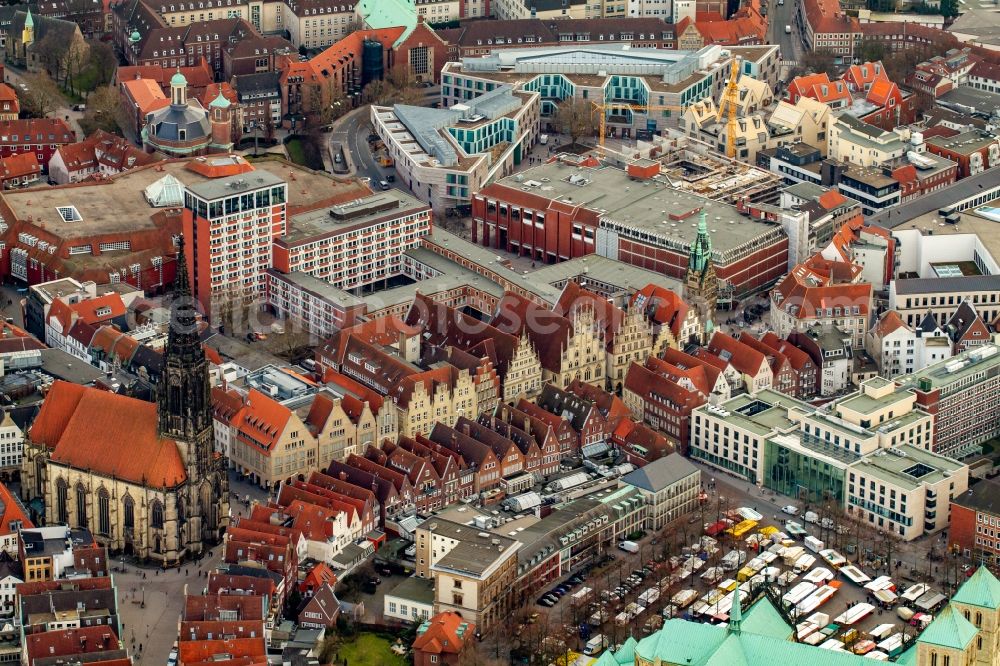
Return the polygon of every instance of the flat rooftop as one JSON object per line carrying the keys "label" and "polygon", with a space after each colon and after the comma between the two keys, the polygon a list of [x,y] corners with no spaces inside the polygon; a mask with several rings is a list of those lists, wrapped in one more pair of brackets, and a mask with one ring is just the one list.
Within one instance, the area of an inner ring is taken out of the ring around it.
{"label": "flat rooftop", "polygon": [[[455,253],[477,265],[496,273],[530,292],[534,293],[553,304],[557,301],[561,290],[543,283],[531,273],[518,272],[506,258],[492,250],[466,240],[435,226],[429,235],[424,237],[424,244],[431,243]],[[471,276],[483,278],[476,272],[469,269],[465,269]],[[437,264],[442,267],[447,265],[465,268],[446,260],[447,264]]]}
{"label": "flat rooftop", "polygon": [[767,389],[754,395],[744,394],[731,399],[719,406],[728,414],[724,415],[717,410],[711,411],[704,406],[697,409],[718,418],[723,418],[726,422],[754,433],[760,436],[766,436],[777,430],[788,430],[796,427],[796,422],[788,419],[788,407],[794,407],[805,413],[813,411],[809,405],[789,396]]}
{"label": "flat rooftop", "polygon": [[281,280],[295,285],[303,291],[319,298],[346,308],[361,306],[364,300],[325,281],[303,272],[298,271],[291,273],[282,273],[273,269],[268,269],[269,273]]}
{"label": "flat rooftop", "polygon": [[[36,225],[44,224],[47,231],[63,238],[88,238],[98,235],[154,230],[158,226],[152,217],[169,209],[151,207],[144,198],[144,189],[169,174],[188,187],[194,188],[223,179],[210,179],[186,168],[191,159],[179,159],[158,162],[99,182],[51,187],[43,187],[3,192],[1,196],[18,220],[30,220]],[[244,178],[265,177],[269,182],[288,181],[288,206],[302,208],[312,207],[331,197],[346,195],[355,189],[359,195],[370,191],[358,181],[338,180],[326,174],[312,171],[283,160],[269,159],[253,162],[254,171],[240,176]],[[75,207],[80,219],[68,223],[59,211],[58,207]]]}
{"label": "flat rooftop", "polygon": [[[973,129],[950,137],[940,136],[931,136],[926,139],[926,143],[961,154],[967,155],[980,150],[997,142],[997,138],[991,134],[983,132],[977,129]],[[977,91],[985,94],[989,94],[996,98],[996,104],[991,108],[1000,108],[1000,94],[987,93],[983,91]]]}
{"label": "flat rooftop", "polygon": [[961,85],[944,94],[938,99],[938,103],[947,107],[953,107],[978,113],[988,114],[1000,107],[1000,94],[978,89],[968,85]]}
{"label": "flat rooftop", "polygon": [[298,214],[291,217],[288,231],[279,241],[292,244],[310,240],[317,240],[361,228],[400,216],[430,209],[429,205],[399,189],[386,190],[351,201]]}
{"label": "flat rooftop", "polygon": [[598,42],[590,45],[551,46],[496,49],[488,56],[463,58],[461,63],[450,64],[442,73],[462,74],[515,85],[527,83],[543,73],[560,73],[575,84],[587,87],[602,87],[612,75],[635,76],[644,80],[651,90],[662,92],[681,92],[730,60],[721,54],[724,50],[734,53],[751,62],[757,62],[777,47],[772,45],[729,47],[716,51],[719,56],[712,58],[712,46],[696,51],[633,48],[626,44],[602,44]]}
{"label": "flat rooftop", "polygon": [[895,381],[902,386],[914,389],[919,388],[921,381],[928,383],[931,390],[957,384],[961,386],[963,382],[972,376],[983,372],[996,371],[1000,366],[1000,350],[994,344],[986,344],[935,364],[928,366],[919,372],[901,377]]}
{"label": "flat rooftop", "polygon": [[194,195],[209,201],[238,195],[244,192],[281,184],[284,180],[265,170],[255,170],[248,173],[208,180],[188,185],[187,189]]}
{"label": "flat rooftop", "polygon": [[[896,388],[890,393],[878,398],[862,391],[857,392],[833,403],[834,406],[841,406],[862,414],[868,414],[881,409],[912,398],[912,394],[908,390]],[[864,382],[874,388],[883,388],[892,381],[880,377],[875,377]]]}
{"label": "flat rooftop", "polygon": [[447,569],[465,574],[477,576],[481,575],[499,560],[506,558],[510,550],[519,547],[518,542],[510,538],[470,526],[453,522],[436,517],[432,517],[420,524],[436,536],[454,540],[458,542],[450,551],[434,563],[432,567]]}
{"label": "flat rooftop", "polygon": [[614,287],[621,291],[640,289],[648,284],[655,284],[679,293],[683,291],[684,285],[680,280],[626,263],[598,255],[593,254],[545,266],[526,274],[526,278],[561,288],[570,280],[578,280],[589,285],[591,289],[600,292],[605,285]]}
{"label": "flat rooftop", "polygon": [[402,598],[408,600],[426,604],[432,604],[434,600],[434,584],[432,580],[428,579],[420,578],[416,576],[410,576],[386,594]]}
{"label": "flat rooftop", "polygon": [[556,161],[526,170],[497,182],[511,189],[526,190],[535,195],[596,210],[601,213],[601,228],[609,223],[657,236],[672,245],[688,248],[696,236],[700,210],[706,213],[714,251],[721,253],[731,251],[764,235],[782,231],[779,224],[753,220],[740,214],[735,206],[719,202],[667,185],[664,178],[643,181],[633,179],[623,170],[612,167],[582,168]]}
{"label": "flat rooftop", "polygon": [[890,449],[881,449],[864,457],[855,464],[866,476],[879,478],[906,489],[913,490],[924,484],[933,484],[948,478],[965,465],[955,460],[908,444],[904,444]]}

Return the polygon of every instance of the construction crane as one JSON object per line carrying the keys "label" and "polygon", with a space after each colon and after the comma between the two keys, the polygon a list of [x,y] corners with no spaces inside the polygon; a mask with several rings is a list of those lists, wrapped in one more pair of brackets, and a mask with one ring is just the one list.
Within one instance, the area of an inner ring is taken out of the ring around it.
{"label": "construction crane", "polygon": [[682,112],[687,108],[682,106],[668,105],[638,104],[626,102],[604,104],[597,102],[591,102],[595,112],[599,113],[599,144],[601,148],[605,147],[606,130],[607,120],[607,113],[609,109],[618,108],[628,109],[633,113],[641,113],[645,114],[656,111],[675,111]]}
{"label": "construction crane", "polygon": [[728,106],[727,110],[726,155],[731,159],[735,159],[736,155],[737,113],[739,102],[739,89],[738,82],[740,74],[741,57],[738,56],[732,59],[730,75],[722,99],[722,104],[719,109],[719,120],[721,121],[724,107]]}

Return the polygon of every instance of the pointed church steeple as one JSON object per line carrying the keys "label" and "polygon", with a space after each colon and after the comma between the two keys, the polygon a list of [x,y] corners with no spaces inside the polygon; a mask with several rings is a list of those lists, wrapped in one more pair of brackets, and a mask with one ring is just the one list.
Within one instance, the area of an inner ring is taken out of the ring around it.
{"label": "pointed church steeple", "polygon": [[740,593],[739,584],[738,582],[734,594],[734,599],[730,614],[728,629],[729,633],[740,635],[741,630],[742,616],[742,603]]}
{"label": "pointed church steeple", "polygon": [[685,284],[685,298],[689,303],[697,308],[706,336],[710,330],[710,324],[714,316],[718,299],[718,282],[714,269],[711,240],[707,223],[707,215],[704,208],[700,214],[696,237],[690,245]]}
{"label": "pointed church steeple", "polygon": [[705,272],[707,265],[711,260],[712,246],[707,224],[707,213],[702,209],[699,220],[696,237],[691,246],[689,255],[688,270],[701,274]]}
{"label": "pointed church steeple", "polygon": [[212,444],[212,421],[210,405],[210,392],[207,361],[199,338],[197,304],[191,293],[185,257],[183,237],[180,239],[169,328],[158,392],[159,435],[182,443],[187,453],[185,462],[190,471],[195,466],[202,470],[210,459]]}

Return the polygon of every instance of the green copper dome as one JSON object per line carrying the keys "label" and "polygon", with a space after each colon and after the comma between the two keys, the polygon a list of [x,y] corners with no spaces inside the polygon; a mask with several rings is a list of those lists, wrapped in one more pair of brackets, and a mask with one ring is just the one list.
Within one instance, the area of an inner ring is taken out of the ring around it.
{"label": "green copper dome", "polygon": [[178,86],[187,87],[187,83],[186,79],[183,74],[178,71],[172,77],[170,81],[170,86]]}
{"label": "green copper dome", "polygon": [[209,106],[212,108],[216,108],[225,109],[230,107],[231,105],[230,101],[224,96],[220,90],[218,95],[215,99],[210,102]]}
{"label": "green copper dome", "polygon": [[130,38],[129,37],[131,43],[137,43],[141,40],[141,36],[138,30],[136,30],[131,33]]}

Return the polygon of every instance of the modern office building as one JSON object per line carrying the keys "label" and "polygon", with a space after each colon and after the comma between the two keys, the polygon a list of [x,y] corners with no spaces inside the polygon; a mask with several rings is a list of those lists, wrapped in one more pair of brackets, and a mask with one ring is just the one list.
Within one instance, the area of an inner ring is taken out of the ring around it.
{"label": "modern office building", "polygon": [[980,346],[928,367],[916,373],[898,379],[899,386],[913,391],[921,408],[934,415],[933,451],[955,457],[961,457],[978,452],[982,443],[1000,434],[1000,410],[996,407],[1000,398],[1000,354],[995,344]]}
{"label": "modern office building", "polygon": [[550,264],[594,253],[682,280],[686,274],[690,249],[697,236],[699,214],[704,214],[712,243],[712,262],[717,279],[738,296],[769,286],[788,270],[788,238],[781,224],[744,215],[737,207],[670,186],[656,161],[646,161],[641,165],[630,165],[628,169],[584,166],[560,159],[490,184],[473,196],[473,243],[510,251]]}
{"label": "modern office building", "polygon": [[708,46],[695,51],[682,51],[632,47],[629,43],[592,43],[588,45],[494,49],[490,54],[448,63],[441,72],[441,106],[463,105],[502,84],[511,84],[518,90],[541,93],[541,117],[550,119],[561,101],[570,100],[597,105],[595,112],[604,113],[608,135],[627,137],[648,135],[667,127],[675,127],[685,108],[707,97],[717,98],[725,85],[733,57],[741,57],[741,73],[774,87],[778,77],[778,46],[756,46],[734,47]]}
{"label": "modern office building", "polygon": [[287,182],[270,172],[255,171],[186,187],[184,194],[184,237],[191,246],[189,270],[192,292],[206,309],[229,299],[264,299],[266,292],[266,272],[271,266],[271,249],[273,240],[286,232]]}
{"label": "modern office building", "polygon": [[949,524],[951,499],[967,491],[969,466],[953,459],[905,443],[901,446],[880,449],[851,465],[847,471],[846,511],[867,523],[876,530],[893,534],[906,541],[946,529]]}
{"label": "modern office building", "polygon": [[401,271],[401,257],[406,250],[419,246],[421,237],[429,233],[432,224],[430,206],[396,188],[335,205],[293,215],[287,233],[274,240],[273,267],[284,273],[301,272],[323,280],[340,289],[350,290],[399,275]]}
{"label": "modern office building", "polygon": [[510,85],[498,85],[461,103],[438,109],[406,105],[372,106],[370,118],[374,131],[384,143],[401,180],[418,196],[440,212],[470,205],[472,195],[493,179],[510,174],[537,140],[540,94],[524,90],[514,90]]}

